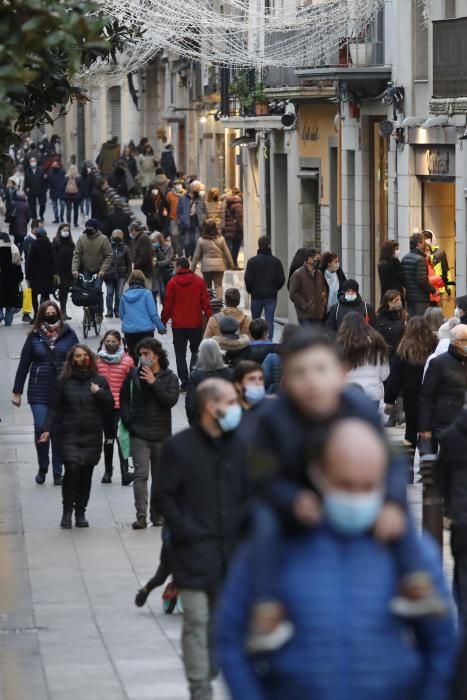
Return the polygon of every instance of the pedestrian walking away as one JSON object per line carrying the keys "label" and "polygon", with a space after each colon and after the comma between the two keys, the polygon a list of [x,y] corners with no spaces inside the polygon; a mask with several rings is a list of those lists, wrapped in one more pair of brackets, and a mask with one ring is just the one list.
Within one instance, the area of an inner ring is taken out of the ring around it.
{"label": "pedestrian walking away", "polygon": [[223,236],[220,235],[216,224],[213,219],[207,219],[204,224],[201,234],[201,236],[198,240],[191,264],[191,271],[195,272],[199,262],[201,265],[201,271],[208,290],[214,286],[215,293],[217,298],[222,299],[223,293],[223,282],[224,272],[228,269],[233,269],[234,265],[230,251]]}
{"label": "pedestrian walking away", "polygon": [[113,410],[114,401],[106,380],[97,373],[95,356],[87,346],[77,344],[69,351],[56,387],[54,398],[48,410],[43,432],[39,439],[39,444],[47,444],[53,431],[58,435],[59,449],[64,465],[64,474],[62,487],[63,507],[62,519],[60,525],[64,529],[71,529],[73,510],[75,513],[75,525],[79,528],[86,528],[90,526],[86,518],[86,512],[90,496],[94,466],[99,462],[102,449],[102,438],[105,416]]}
{"label": "pedestrian walking away", "polygon": [[[157,504],[157,475],[162,444],[172,433],[171,411],[177,402],[179,395],[179,384],[176,375],[170,370],[167,354],[160,342],[152,338],[146,338],[138,343],[136,350],[138,358],[138,370],[131,371],[124,384],[121,393],[121,416],[123,423],[129,431],[134,469],[134,479],[133,483],[136,515],[136,519],[133,524],[133,529],[139,530],[147,528],[148,507],[152,525],[161,525],[160,514]],[[149,473],[151,473],[151,498],[148,504],[148,485]]]}
{"label": "pedestrian walking away", "polygon": [[251,307],[252,319],[261,318],[263,310],[268,327],[268,337],[272,342],[274,333],[274,320],[278,293],[285,284],[285,275],[281,260],[272,254],[270,238],[263,236],[258,239],[258,248],[257,255],[248,260],[245,271],[245,284],[247,292],[251,295]]}
{"label": "pedestrian walking away", "polygon": [[53,249],[45,228],[39,227],[35,231],[36,239],[31,243],[25,264],[25,275],[31,289],[33,310],[36,316],[39,304],[45,302],[50,296],[54,290],[54,277],[55,261]]}
{"label": "pedestrian walking away", "polygon": [[125,352],[121,334],[114,330],[108,330],[102,339],[98,349],[96,362],[98,374],[106,379],[113,397],[114,403],[113,411],[104,416],[104,450],[105,472],[101,482],[106,484],[111,483],[114,469],[113,464],[114,447],[116,440],[119,456],[122,487],[131,484],[133,478],[129,473],[128,459],[123,456],[117,437],[117,430],[120,417],[120,394],[123,384],[134,365],[132,358]]}
{"label": "pedestrian walking away", "polygon": [[241,335],[249,335],[249,331],[251,320],[243,310],[239,309],[241,298],[240,291],[236,288],[230,288],[225,291],[224,300],[225,298],[225,307],[218,313],[212,315],[209,319],[204,332],[204,338],[212,338],[220,335],[220,331],[219,324],[221,319],[228,316],[234,318],[239,324],[239,331]]}
{"label": "pedestrian walking away", "polygon": [[68,224],[71,226],[73,212],[73,224],[76,229],[79,224],[79,216],[81,199],[82,199],[80,187],[80,178],[78,169],[75,165],[71,165],[65,178],[64,192],[63,195],[66,205],[66,216]]}
{"label": "pedestrian walking away", "polygon": [[239,269],[238,264],[238,257],[241,247],[243,239],[243,202],[239,192],[232,195],[226,198],[225,204],[223,228],[225,238],[230,249],[234,265],[234,269]]}
{"label": "pedestrian walking away", "polygon": [[190,364],[190,372],[196,364],[198,350],[203,334],[203,314],[207,320],[213,314],[205,281],[190,271],[190,264],[188,258],[182,258],[176,261],[176,274],[168,283],[166,289],[166,295],[161,316],[162,321],[166,326],[170,319],[172,323],[173,340],[177,367],[177,372],[181,385],[181,390],[186,391],[189,375],[186,358],[187,346],[189,342],[191,355]]}
{"label": "pedestrian walking away", "polygon": [[[34,419],[34,440],[37,452],[38,470],[35,483],[42,485],[45,481],[49,466],[49,443],[38,443],[40,436],[44,431],[47,413],[54,400],[57,382],[69,350],[79,341],[75,332],[64,322],[58,305],[51,300],[40,306],[33,326],[23,346],[13,388],[12,402],[15,406],[20,407],[25,383],[29,374],[27,398]],[[58,432],[53,429],[51,439],[54,484],[61,485],[62,461],[58,444]]]}
{"label": "pedestrian walking away", "polygon": [[152,287],[155,298],[159,295],[162,305],[165,298],[165,291],[166,285],[173,276],[174,272],[174,266],[173,262],[174,252],[169,239],[165,238],[162,233],[153,233],[150,237],[153,250],[153,262]]}
{"label": "pedestrian walking away", "polygon": [[189,424],[192,425],[197,419],[199,415],[196,395],[198,386],[205,380],[213,378],[223,379],[227,381],[233,381],[233,370],[226,365],[222,353],[218,344],[215,340],[210,338],[202,341],[200,345],[196,364],[190,374],[187,390],[185,404],[186,413]]}
{"label": "pedestrian walking away", "polygon": [[24,193],[16,193],[14,202],[9,212],[11,221],[9,231],[14,238],[14,242],[22,255],[23,252],[23,245],[27,234],[28,224],[31,218],[31,213],[30,208]]}
{"label": "pedestrian walking away", "polygon": [[129,287],[123,294],[120,300],[119,312],[122,323],[122,327],[129,354],[137,361],[136,347],[143,338],[153,337],[156,328],[160,334],[166,333],[166,329],[159,316],[153,294],[146,288],[144,274],[139,270],[134,270],[129,277]]}

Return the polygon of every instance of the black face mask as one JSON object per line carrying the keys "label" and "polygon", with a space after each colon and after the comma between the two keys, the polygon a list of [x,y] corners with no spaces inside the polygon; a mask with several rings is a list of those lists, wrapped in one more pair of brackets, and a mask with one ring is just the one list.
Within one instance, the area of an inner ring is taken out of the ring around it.
{"label": "black face mask", "polygon": [[57,323],[59,320],[58,316],[50,314],[45,316],[45,323],[49,325],[53,325]]}
{"label": "black face mask", "polygon": [[86,228],[85,231],[85,233],[89,236],[93,235],[95,232],[95,230],[90,228]]}

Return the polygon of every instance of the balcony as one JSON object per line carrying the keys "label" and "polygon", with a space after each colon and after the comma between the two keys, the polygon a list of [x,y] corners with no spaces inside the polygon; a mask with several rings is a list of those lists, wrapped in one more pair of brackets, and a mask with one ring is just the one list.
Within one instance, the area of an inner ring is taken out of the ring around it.
{"label": "balcony", "polygon": [[467,97],[467,17],[456,19],[433,21],[433,95],[435,99]]}

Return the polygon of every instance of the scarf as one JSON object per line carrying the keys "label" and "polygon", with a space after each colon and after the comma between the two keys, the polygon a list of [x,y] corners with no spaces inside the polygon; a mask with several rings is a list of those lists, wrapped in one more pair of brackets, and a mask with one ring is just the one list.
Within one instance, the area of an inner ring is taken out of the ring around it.
{"label": "scarf", "polygon": [[109,364],[119,364],[122,360],[124,356],[125,352],[123,345],[122,345],[117,352],[113,353],[108,353],[104,345],[98,353],[98,357]]}
{"label": "scarf", "polygon": [[53,349],[55,345],[59,335],[60,329],[60,323],[55,324],[53,328],[49,327],[47,323],[43,323],[39,329],[39,333],[42,339],[48,344],[51,349]]}
{"label": "scarf", "polygon": [[327,310],[330,311],[331,307],[338,303],[339,281],[338,277],[336,272],[330,272],[329,270],[325,270],[324,274],[328,284],[329,290]]}

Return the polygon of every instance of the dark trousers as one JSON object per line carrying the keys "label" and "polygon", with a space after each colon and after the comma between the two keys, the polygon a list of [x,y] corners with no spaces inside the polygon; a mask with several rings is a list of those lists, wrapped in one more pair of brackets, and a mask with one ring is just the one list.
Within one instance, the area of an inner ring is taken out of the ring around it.
{"label": "dark trousers", "polygon": [[50,460],[49,455],[51,446],[53,473],[55,477],[60,477],[62,473],[62,466],[60,454],[58,446],[58,436],[53,432],[50,442],[44,443],[39,443],[39,439],[42,433],[43,433],[49,407],[45,404],[36,404],[29,404],[33,415],[34,425],[34,439],[36,448],[39,470],[45,473],[48,472]]}
{"label": "dark trousers", "polygon": [[306,327],[317,332],[322,331],[324,325],[323,321],[308,319],[298,319],[298,321],[299,325],[306,328]]}
{"label": "dark trousers", "polygon": [[84,514],[87,507],[90,495],[94,465],[86,465],[70,462],[65,462],[64,467],[64,474],[62,487],[63,505],[63,509],[70,512],[74,509],[76,513]]}
{"label": "dark trousers", "polygon": [[[38,310],[39,304],[39,303],[41,304],[48,300],[49,300],[50,296],[49,294],[40,294],[38,291],[31,287],[32,302],[34,317],[36,316]],[[39,293],[40,295],[40,302],[38,301]]]}
{"label": "dark trousers", "polygon": [[61,199],[56,198],[52,198],[52,202],[54,214],[55,222],[63,222],[64,220],[65,205],[65,201]]}
{"label": "dark trousers", "polygon": [[61,311],[63,315],[65,315],[69,292],[69,287],[59,287],[59,302]]}
{"label": "dark trousers", "polygon": [[33,218],[37,218],[37,203],[39,206],[39,218],[43,221],[46,205],[46,195],[32,195],[28,195],[28,200],[31,216]]}
{"label": "dark trousers", "polygon": [[190,364],[190,372],[196,363],[200,344],[202,339],[203,331],[201,327],[197,328],[190,328],[180,329],[182,328],[173,329],[173,341],[176,358],[177,374],[182,385],[186,386],[188,382],[189,374],[186,357],[188,343],[189,343],[191,355]]}
{"label": "dark trousers", "polygon": [[238,257],[242,243],[241,239],[235,238],[237,239],[227,239],[227,243],[233,259],[234,267],[238,267]]}
{"label": "dark trousers", "polygon": [[78,227],[79,220],[80,202],[78,201],[66,200],[66,216],[68,224],[71,225],[71,215],[73,209],[73,226]]}
{"label": "dark trousers", "polygon": [[423,303],[415,302],[415,303],[407,301],[407,307],[408,313],[410,317],[419,316],[423,316],[426,310],[430,306],[429,302]]}
{"label": "dark trousers", "polygon": [[454,569],[453,582],[454,596],[457,604],[460,624],[464,631],[467,629],[467,526],[451,524],[451,548],[454,561]]}
{"label": "dark trousers", "polygon": [[154,337],[154,331],[145,331],[137,333],[125,333],[125,341],[127,346],[128,352],[137,365],[139,359],[136,355],[136,347],[140,340],[150,337]]}
{"label": "dark trousers", "polygon": [[21,235],[16,235],[15,233],[14,238],[14,242],[16,246],[17,246],[20,253],[22,256],[24,240],[25,237]]}
{"label": "dark trousers", "polygon": [[104,448],[105,470],[106,474],[112,475],[113,471],[113,463],[114,445],[117,441],[117,445],[122,476],[128,471],[128,462],[123,458],[117,438],[117,433],[120,416],[120,409],[115,409],[110,413],[106,414],[104,418]]}

